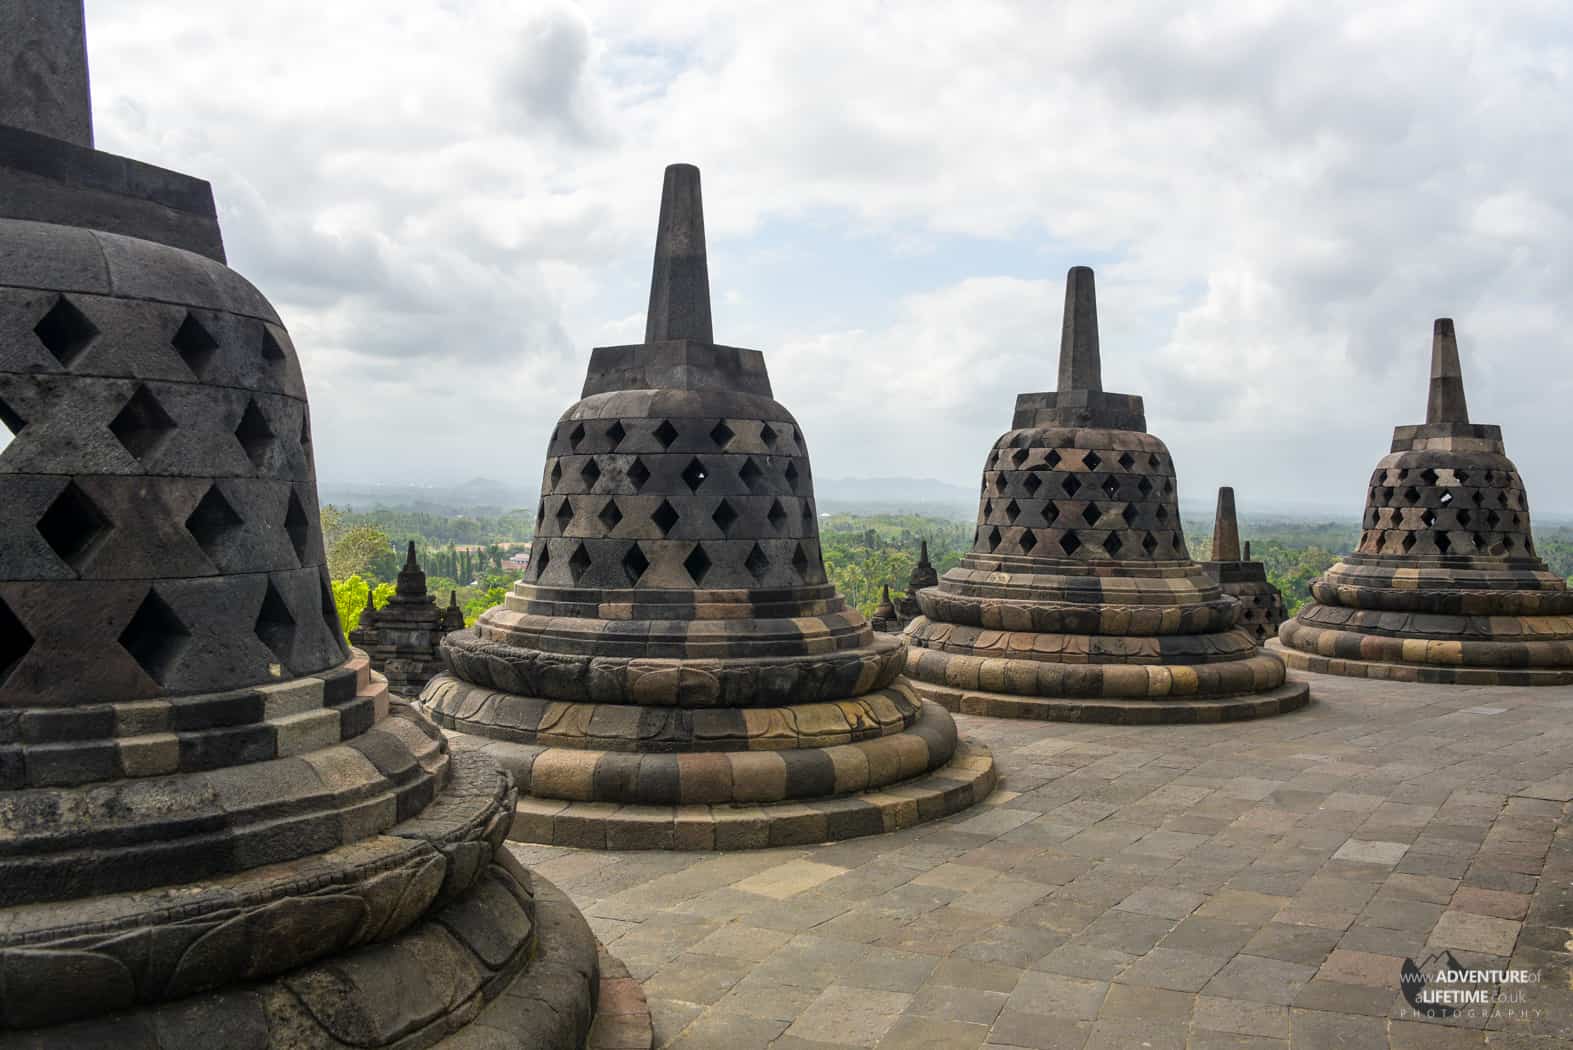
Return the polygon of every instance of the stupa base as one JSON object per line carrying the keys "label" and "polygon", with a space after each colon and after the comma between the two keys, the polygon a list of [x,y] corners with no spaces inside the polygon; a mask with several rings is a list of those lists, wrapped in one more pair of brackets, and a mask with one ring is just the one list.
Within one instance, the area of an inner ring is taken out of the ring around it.
{"label": "stupa base", "polygon": [[[585,848],[623,850],[727,851],[815,844],[895,831],[953,814],[985,800],[997,784],[997,771],[989,748],[962,741],[947,764],[923,776],[875,790],[841,797],[756,804],[650,805],[576,801],[520,796],[509,838],[518,841]],[[449,733],[454,748],[483,747],[494,753],[499,742]]]}
{"label": "stupa base", "polygon": [[1141,725],[1215,723],[1281,715],[1309,704],[1309,684],[1289,681],[1260,693],[1218,698],[1177,696],[1151,699],[1023,696],[934,684],[913,679],[911,683],[920,696],[956,713],[994,717],[1052,721]]}
{"label": "stupa base", "polygon": [[1279,640],[1271,640],[1264,647],[1280,657],[1289,668],[1339,676],[1431,684],[1489,686],[1556,686],[1573,685],[1573,668],[1551,668],[1521,669],[1474,667],[1455,665],[1434,665],[1406,664],[1331,657],[1308,653],[1286,646]]}

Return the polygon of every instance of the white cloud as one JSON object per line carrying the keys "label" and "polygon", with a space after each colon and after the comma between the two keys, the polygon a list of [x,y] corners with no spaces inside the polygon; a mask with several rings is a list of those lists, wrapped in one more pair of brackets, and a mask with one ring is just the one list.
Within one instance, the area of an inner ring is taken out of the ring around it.
{"label": "white cloud", "polygon": [[[779,396],[806,426],[820,476],[915,474],[970,485],[1017,392],[1052,387],[1063,269],[1073,262],[1098,264],[1107,386],[1145,395],[1150,425],[1176,452],[1187,497],[1207,503],[1211,485],[1234,482],[1243,504],[1304,500],[1358,511],[1359,493],[1392,425],[1422,418],[1430,319],[1457,317],[1474,413],[1501,424],[1540,509],[1573,512],[1565,455],[1570,349],[1569,35],[1561,5],[1549,3],[1144,5],[639,3],[425,3],[88,0],[100,145],[214,180],[232,259],[276,301],[303,352],[312,388],[320,469],[336,478],[499,474],[536,461],[553,418],[576,396],[590,344],[638,337],[662,164],[683,159],[703,166],[717,306],[717,338],[766,349]],[[805,231],[793,258],[855,250],[871,258],[870,296],[840,282],[837,309],[815,312],[813,259],[770,288],[717,264],[780,255],[782,229]],[[414,412],[424,427],[378,426]],[[979,256],[978,237],[999,245],[998,259]],[[949,256],[959,237],[973,246],[962,262]]]}

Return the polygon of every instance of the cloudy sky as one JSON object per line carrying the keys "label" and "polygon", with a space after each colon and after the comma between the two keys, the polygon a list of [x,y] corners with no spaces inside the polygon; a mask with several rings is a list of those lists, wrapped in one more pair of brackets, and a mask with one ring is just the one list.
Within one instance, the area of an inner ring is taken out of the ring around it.
{"label": "cloudy sky", "polygon": [[1186,502],[1209,503],[1214,485],[1234,483],[1242,508],[1333,507],[1353,517],[1394,424],[1422,421],[1432,318],[1456,317],[1473,418],[1501,424],[1541,517],[1573,514],[1573,83],[1573,45],[1564,3],[956,3],[524,2],[520,0],[87,0],[99,146],[212,180],[232,262],[273,299],[300,349],[312,395],[319,470],[326,481],[455,482],[482,475],[535,486],[552,421],[578,394],[589,347],[640,339],[663,165],[684,160],[702,167],[717,339],[766,350],[777,395],[804,426],[821,478],[916,476],[970,487],[1018,392],[1053,388],[1064,271],[1076,263],[1097,268],[1106,388],[1145,395],[1150,427],[1175,453]]}

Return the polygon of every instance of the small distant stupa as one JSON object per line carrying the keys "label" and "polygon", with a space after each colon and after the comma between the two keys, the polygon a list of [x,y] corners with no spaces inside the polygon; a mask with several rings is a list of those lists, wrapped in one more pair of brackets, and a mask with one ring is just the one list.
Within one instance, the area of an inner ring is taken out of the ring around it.
{"label": "small distant stupa", "polygon": [[1313,600],[1280,628],[1281,651],[1289,665],[1335,674],[1434,683],[1529,685],[1573,684],[1573,591],[1535,555],[1527,497],[1516,467],[1506,455],[1499,426],[1469,422],[1454,323],[1445,317],[1435,321],[1426,423],[1395,428],[1391,450],[1370,477],[1360,547],[1311,584]]}
{"label": "small distant stupa", "polygon": [[1287,614],[1281,592],[1268,581],[1264,564],[1251,560],[1248,542],[1242,552],[1236,513],[1234,491],[1231,487],[1220,487],[1218,495],[1212,543],[1212,559],[1201,565],[1219,584],[1224,592],[1240,603],[1239,627],[1252,633],[1259,645],[1277,636],[1278,627]]}
{"label": "small distant stupa", "polygon": [[[434,676],[445,670],[440,647],[441,640],[453,627],[453,614],[457,612],[456,597],[451,591],[449,609],[440,609],[427,591],[426,578],[417,561],[415,544],[412,540],[408,546],[406,563],[398,575],[395,593],[380,611],[374,607],[369,588],[367,605],[361,614],[358,627],[349,634],[351,644],[367,652],[374,669],[386,675],[391,690],[397,695],[414,699]],[[457,627],[463,628],[462,612],[458,614]]]}
{"label": "small distant stupa", "polygon": [[922,614],[917,599],[917,593],[924,588],[938,585],[938,576],[929,559],[927,539],[920,540],[919,558],[909,577],[905,593],[897,600],[892,600],[887,584],[884,588],[883,598],[870,621],[874,630],[887,633],[901,633],[909,622]]}

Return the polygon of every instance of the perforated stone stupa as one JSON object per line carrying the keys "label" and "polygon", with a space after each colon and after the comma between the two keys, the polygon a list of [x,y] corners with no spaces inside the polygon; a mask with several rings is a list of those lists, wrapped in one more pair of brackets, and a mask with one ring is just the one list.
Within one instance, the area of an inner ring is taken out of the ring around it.
{"label": "perforated stone stupa", "polygon": [[923,697],[968,713],[1078,721],[1145,722],[1216,721],[1281,713],[1307,703],[1308,686],[1287,681],[1284,665],[1238,625],[1239,607],[1189,555],[1181,527],[1173,462],[1163,442],[1147,433],[1141,397],[1103,391],[1093,271],[1077,266],[1068,275],[1059,367],[1059,391],[1018,395],[1012,429],[998,439],[985,462],[975,544],[970,554],[917,597],[924,615],[908,625],[907,673]]}
{"label": "perforated stone stupa", "polygon": [[1248,542],[1242,552],[1233,488],[1219,487],[1212,542],[1212,559],[1201,565],[1220,586],[1224,593],[1234,597],[1240,606],[1238,625],[1252,634],[1260,644],[1276,637],[1278,628],[1286,615],[1282,593],[1268,580],[1264,564],[1251,560]]}
{"label": "perforated stone stupa", "polygon": [[390,690],[397,696],[414,699],[430,680],[445,669],[440,647],[441,639],[450,630],[463,627],[463,617],[451,599],[448,609],[439,608],[427,591],[426,577],[417,560],[414,541],[408,544],[406,563],[397,576],[395,593],[380,610],[373,606],[370,593],[356,629],[350,632],[350,643],[366,652],[373,668],[387,678]]}
{"label": "perforated stone stupa", "polygon": [[521,801],[515,837],[611,848],[733,848],[811,842],[885,831],[957,810],[987,795],[995,775],[986,751],[961,744],[949,713],[919,700],[900,676],[903,654],[900,639],[876,634],[827,581],[821,558],[807,443],[791,413],[773,399],[762,353],[713,342],[699,175],[694,166],[673,165],[665,174],[645,343],[593,350],[581,401],[567,408],[548,442],[532,565],[502,604],[443,642],[452,673],[434,680],[422,697],[435,719],[506,763],[530,798]]}
{"label": "perforated stone stupa", "polygon": [[1426,423],[1395,428],[1390,454],[1380,461],[1370,479],[1359,547],[1311,584],[1313,600],[1280,628],[1283,655],[1290,665],[1335,674],[1435,683],[1537,685],[1573,684],[1573,591],[1535,555],[1527,497],[1519,473],[1505,453],[1499,426],[1469,422],[1454,324],[1446,318],[1435,321]]}
{"label": "perforated stone stupa", "polygon": [[11,435],[0,462],[0,1044],[37,1048],[498,1047],[578,1047],[591,1020],[597,971],[594,939],[569,901],[525,871],[501,848],[515,799],[509,778],[479,752],[451,753],[440,730],[411,706],[390,701],[385,681],[343,643],[325,571],[305,388],[293,344],[270,304],[228,267],[207,183],[92,149],[81,5],[19,0],[0,9],[0,115],[23,124],[0,127],[0,419]]}

